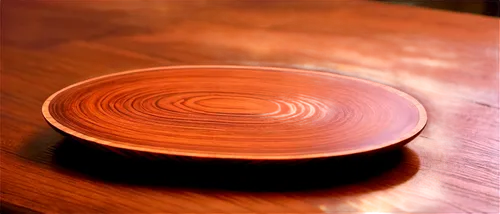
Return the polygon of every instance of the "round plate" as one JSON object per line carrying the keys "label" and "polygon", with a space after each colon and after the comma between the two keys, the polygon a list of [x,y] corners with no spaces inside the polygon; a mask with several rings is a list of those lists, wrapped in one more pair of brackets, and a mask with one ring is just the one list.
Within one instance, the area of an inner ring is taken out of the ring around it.
{"label": "round plate", "polygon": [[403,145],[417,135],[424,127],[427,119],[425,110],[419,102],[405,93],[384,85],[350,77],[324,72],[278,68],[235,66],[174,66],[128,71],[95,78],[66,87],[48,98],[42,108],[45,119],[56,129],[80,139],[115,148],[159,154],[213,158],[275,160],[315,158],[347,155]]}

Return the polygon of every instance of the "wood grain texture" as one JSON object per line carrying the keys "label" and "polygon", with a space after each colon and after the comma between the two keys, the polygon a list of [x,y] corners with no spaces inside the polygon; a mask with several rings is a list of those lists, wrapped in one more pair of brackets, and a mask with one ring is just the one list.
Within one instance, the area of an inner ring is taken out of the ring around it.
{"label": "wood grain texture", "polygon": [[215,158],[271,160],[320,158],[370,152],[388,147],[402,146],[423,129],[427,119],[425,109],[417,100],[405,93],[390,87],[372,82],[325,72],[291,69],[244,66],[172,66],[121,72],[91,79],[67,87],[54,94],[45,101],[42,109],[45,119],[58,130],[82,140],[117,148],[168,155]]}
{"label": "wood grain texture", "polygon": [[[1,4],[1,124],[0,179],[2,205],[45,213],[211,213],[248,213],[252,212],[283,213],[387,212],[394,213],[499,213],[499,169],[498,38],[499,20],[495,18],[363,1],[274,1],[270,2],[234,1],[25,1],[3,0]],[[428,114],[428,123],[424,131],[401,151],[374,157],[360,157],[355,160],[338,160],[322,164],[307,164],[298,168],[273,166],[249,169],[250,165],[222,166],[218,163],[183,164],[178,162],[138,160],[111,155],[104,151],[88,148],[62,137],[48,126],[40,112],[44,100],[59,89],[86,79],[125,70],[182,64],[233,64],[300,68],[342,74],[381,83],[409,93],[424,105]]]}

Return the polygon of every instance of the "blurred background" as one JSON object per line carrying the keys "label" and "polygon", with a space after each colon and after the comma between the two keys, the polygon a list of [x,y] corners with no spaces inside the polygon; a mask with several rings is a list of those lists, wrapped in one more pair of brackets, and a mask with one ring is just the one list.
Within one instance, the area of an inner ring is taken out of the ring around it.
{"label": "blurred background", "polygon": [[499,0],[376,0],[376,1],[407,5],[424,7],[438,9],[460,12],[478,14],[490,16],[498,16],[499,12]]}

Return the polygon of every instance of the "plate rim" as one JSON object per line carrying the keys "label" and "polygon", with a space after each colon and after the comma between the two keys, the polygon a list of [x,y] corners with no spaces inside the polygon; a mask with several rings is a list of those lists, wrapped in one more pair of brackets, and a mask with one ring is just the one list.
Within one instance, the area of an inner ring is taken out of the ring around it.
{"label": "plate rim", "polygon": [[[344,156],[377,151],[394,146],[400,145],[404,145],[416,137],[425,128],[428,119],[426,110],[422,104],[415,98],[407,93],[388,85],[356,77],[343,75],[331,72],[305,69],[263,66],[231,65],[174,65],[172,66],[162,66],[138,69],[127,70],[103,75],[91,78],[71,84],[57,91],[48,97],[44,102],[42,106],[42,114],[45,120],[54,128],[70,136],[86,141],[115,148],[161,155],[169,155],[199,158],[234,159],[239,160],[290,160],[311,159]],[[169,151],[167,147],[151,147],[128,145],[124,144],[119,141],[111,141],[89,136],[72,129],[60,123],[50,114],[49,107],[52,101],[56,96],[65,91],[83,84],[101,79],[127,74],[160,70],[191,69],[204,69],[202,68],[241,69],[258,70],[280,72],[303,73],[312,73],[357,81],[382,88],[400,96],[412,103],[418,109],[419,119],[416,125],[408,132],[401,136],[397,139],[373,146],[369,146],[361,149],[352,149],[334,152],[329,152],[309,154],[287,155],[258,155],[232,154],[208,153],[184,151]]]}

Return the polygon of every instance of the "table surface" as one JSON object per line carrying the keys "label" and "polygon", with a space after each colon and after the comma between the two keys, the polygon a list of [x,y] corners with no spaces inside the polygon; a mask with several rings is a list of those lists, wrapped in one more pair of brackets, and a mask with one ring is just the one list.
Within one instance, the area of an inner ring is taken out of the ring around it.
{"label": "table surface", "polygon": [[[1,198],[3,209],[22,212],[99,213],[231,212],[236,213],[259,212],[288,213],[385,212],[447,212],[456,213],[499,212],[499,22],[497,18],[365,1],[290,1],[268,2],[235,1],[28,1],[6,0],[1,2],[2,45],[1,54]],[[180,162],[150,162],[109,155],[74,142],[53,131],[44,121],[41,112],[41,105],[48,96],[67,85],[89,78],[120,71],[158,66],[195,64],[258,65],[319,70],[357,77],[385,84],[407,92],[422,102],[428,113],[428,125],[420,135],[401,150],[379,156],[322,164],[291,167],[270,166],[256,167],[245,165],[235,167],[217,163],[184,165]]]}

